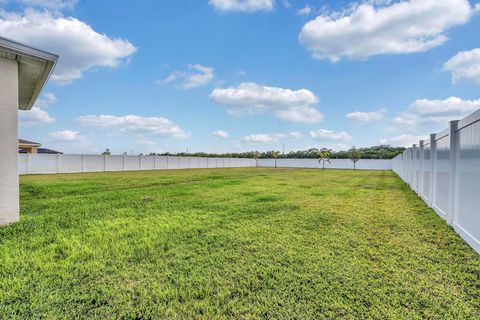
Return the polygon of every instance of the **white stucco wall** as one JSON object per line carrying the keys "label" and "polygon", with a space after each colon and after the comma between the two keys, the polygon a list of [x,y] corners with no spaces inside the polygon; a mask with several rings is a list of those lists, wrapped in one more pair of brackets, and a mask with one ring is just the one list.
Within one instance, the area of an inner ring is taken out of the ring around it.
{"label": "white stucco wall", "polygon": [[0,58],[0,156],[0,226],[16,222],[19,220],[19,188],[18,165],[18,81],[18,66],[17,61]]}

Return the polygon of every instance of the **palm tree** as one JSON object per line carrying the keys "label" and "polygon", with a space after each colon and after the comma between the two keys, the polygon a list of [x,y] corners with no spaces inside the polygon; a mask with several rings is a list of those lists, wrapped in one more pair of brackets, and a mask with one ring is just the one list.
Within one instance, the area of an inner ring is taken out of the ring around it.
{"label": "palm tree", "polygon": [[325,170],[325,162],[326,162],[330,163],[330,159],[332,152],[330,149],[322,148],[318,153],[319,163],[322,163],[323,170]]}
{"label": "palm tree", "polygon": [[280,154],[280,152],[278,151],[272,151],[272,153],[271,153],[275,160],[275,168],[277,168],[277,158]]}

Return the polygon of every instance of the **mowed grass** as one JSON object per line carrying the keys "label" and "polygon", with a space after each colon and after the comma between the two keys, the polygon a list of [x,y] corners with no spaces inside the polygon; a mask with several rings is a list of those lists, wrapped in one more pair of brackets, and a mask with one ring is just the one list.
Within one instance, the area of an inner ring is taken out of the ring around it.
{"label": "mowed grass", "polygon": [[76,319],[93,318],[160,319],[214,318],[379,319],[407,318],[446,319],[480,319],[480,258],[392,172],[244,168],[38,176],[21,177],[21,223],[0,229],[0,319]]}

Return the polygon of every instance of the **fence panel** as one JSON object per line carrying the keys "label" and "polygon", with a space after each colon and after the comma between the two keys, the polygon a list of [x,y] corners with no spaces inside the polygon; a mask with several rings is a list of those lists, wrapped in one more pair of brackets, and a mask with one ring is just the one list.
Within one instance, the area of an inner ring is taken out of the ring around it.
{"label": "fence panel", "polygon": [[58,172],[58,155],[52,155],[28,154],[28,172],[31,174],[52,174]]}
{"label": "fence panel", "polygon": [[28,174],[28,158],[27,160],[28,154],[19,154],[19,166],[18,170],[20,175],[24,174]]}
{"label": "fence panel", "polygon": [[360,170],[392,170],[392,166],[393,164],[392,160],[372,159],[362,159],[356,163],[356,168]]}
{"label": "fence panel", "polygon": [[179,157],[177,158],[178,164],[178,168],[181,169],[188,169],[190,165],[189,159],[184,157]]}
{"label": "fence panel", "polygon": [[[323,168],[323,163],[319,162],[319,159],[277,159],[276,163],[277,167],[292,168]],[[355,164],[355,168],[359,170],[392,170],[392,160],[363,159],[361,159]],[[325,163],[325,169],[347,169],[351,170],[354,169],[354,163],[348,159],[330,159],[330,161]],[[275,159],[258,159],[258,167],[275,167]]]}
{"label": "fence panel", "polygon": [[256,166],[256,160],[252,159],[207,158],[197,157],[156,156],[103,155],[70,155],[22,154],[18,154],[19,163],[18,170],[19,174],[44,174],[67,173],[96,172],[111,172],[126,171],[179,169],[243,167]]}
{"label": "fence panel", "polygon": [[275,167],[275,160],[273,159],[258,159],[258,166],[261,167]]}
{"label": "fence panel", "polygon": [[113,172],[118,171],[123,171],[124,169],[124,156],[118,155],[110,155],[112,156],[107,156],[105,160],[106,160],[106,164],[105,171]]}
{"label": "fence panel", "polygon": [[167,159],[168,169],[180,169],[180,158],[175,156],[168,156]]}
{"label": "fence panel", "polygon": [[155,157],[153,156],[140,156],[141,160],[140,165],[141,163],[141,170],[154,170],[155,168]]}
{"label": "fence panel", "polygon": [[159,169],[160,170],[164,169],[168,169],[168,158],[165,156],[155,156],[154,159],[155,165],[155,169]]}
{"label": "fence panel", "polygon": [[[279,167],[292,168],[314,168],[318,167],[318,160],[314,159],[277,159],[277,166]],[[273,162],[273,166],[275,165]]]}
{"label": "fence panel", "polygon": [[58,168],[58,172],[61,173],[82,173],[84,169],[83,166],[83,156],[81,155],[58,155],[59,159]]}
{"label": "fence panel", "polygon": [[104,156],[100,155],[85,155],[84,165],[85,171],[86,172],[104,172],[105,170],[105,160]]}
{"label": "fence panel", "polygon": [[449,189],[450,153],[450,135],[442,135],[436,142],[435,163],[435,171],[434,188],[435,192],[433,200],[433,207],[438,214],[443,218],[446,219],[448,213],[449,199]]}
{"label": "fence panel", "polygon": [[[326,168],[335,169],[353,169],[354,167],[354,165],[352,161],[348,159],[332,159],[329,164],[328,161],[325,165]],[[364,160],[360,160],[358,163],[357,161],[356,167],[359,163],[361,161],[363,161]]]}
{"label": "fence panel", "polygon": [[455,202],[454,209],[455,215],[453,221],[453,226],[467,241],[470,245],[480,252],[480,211],[479,207],[480,187],[480,122],[478,121],[460,129],[457,133],[458,135],[458,142],[457,157],[455,163],[456,172],[455,191]]}
{"label": "fence panel", "polygon": [[480,110],[460,121],[452,121],[449,128],[437,134],[432,134],[429,140],[420,142],[422,147],[420,161],[416,163],[415,146],[406,150],[403,154],[393,159],[393,169],[399,176],[413,188],[416,183],[414,178],[419,164],[421,169],[420,192],[422,199],[453,227],[456,232],[475,250],[480,254],[480,216],[479,212],[480,198]]}
{"label": "fence panel", "polygon": [[413,190],[420,194],[420,184],[421,164],[421,159],[420,150],[419,146],[415,145],[413,148],[413,166],[414,170],[413,183]]}
{"label": "fence panel", "polygon": [[198,161],[198,168],[208,168],[208,159],[206,158],[199,158]]}
{"label": "fence panel", "polygon": [[125,167],[124,167],[126,171],[136,171],[140,170],[140,158],[137,156],[125,156]]}
{"label": "fence panel", "polygon": [[207,160],[208,168],[217,168],[217,159],[215,158],[208,158]]}
{"label": "fence panel", "polygon": [[431,145],[430,140],[424,141],[422,156],[422,186],[421,195],[425,202],[429,203],[431,196],[431,173],[432,169],[431,152]]}

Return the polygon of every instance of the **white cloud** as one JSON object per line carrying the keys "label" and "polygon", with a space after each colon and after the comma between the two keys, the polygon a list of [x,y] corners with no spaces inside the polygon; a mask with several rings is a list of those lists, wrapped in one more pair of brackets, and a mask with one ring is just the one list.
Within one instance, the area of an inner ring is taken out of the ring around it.
{"label": "white cloud", "polygon": [[77,117],[77,121],[83,125],[107,129],[113,129],[125,134],[150,135],[161,137],[169,137],[179,139],[189,138],[191,134],[187,132],[170,120],[162,117],[144,117],[136,115],[117,116],[111,115],[89,115],[85,116]]}
{"label": "white cloud", "polygon": [[89,25],[73,17],[64,17],[44,11],[37,11],[33,9],[27,9],[23,14],[13,13],[0,10],[0,35],[7,37],[59,55],[59,60],[51,80],[60,84],[67,84],[82,77],[84,71],[97,67],[117,67],[138,50],[126,40],[115,38],[110,38],[106,35],[97,32]]}
{"label": "white cloud", "polygon": [[52,93],[45,93],[39,98],[38,98],[34,106],[29,110],[19,110],[18,116],[19,120],[19,124],[25,126],[32,126],[46,124],[50,124],[56,121],[48,112],[43,109],[51,105],[56,103],[58,100],[56,96]]}
{"label": "white cloud", "polygon": [[354,6],[346,12],[320,16],[304,25],[299,37],[301,43],[307,47],[316,59],[329,59],[335,62],[344,57],[352,59],[365,59],[373,55],[386,54],[402,54],[427,51],[444,43],[447,39],[445,32],[451,27],[466,23],[474,13],[474,9],[467,0],[410,0],[395,2],[388,6],[365,3]]}
{"label": "white cloud", "polygon": [[239,76],[244,77],[247,75],[246,71],[242,70],[239,70],[235,73]]}
{"label": "white cloud", "polygon": [[37,99],[34,106],[42,109],[46,108],[49,106],[58,102],[58,98],[52,93],[43,93],[41,97]]}
{"label": "white cloud", "polygon": [[311,6],[307,4],[303,7],[303,8],[298,10],[297,13],[297,14],[306,16],[311,14],[313,10]]}
{"label": "white cloud", "polygon": [[282,0],[282,5],[283,3],[284,8],[289,9],[287,8],[291,8],[291,4],[290,4],[289,0]]}
{"label": "white cloud", "polygon": [[225,139],[229,138],[229,134],[223,130],[219,130],[212,132],[212,136],[220,138]]}
{"label": "white cloud", "polygon": [[424,140],[424,139],[428,138],[424,136],[419,136],[408,134],[403,134],[401,135],[395,136],[390,138],[382,139],[380,140],[380,144],[385,145],[390,145],[394,147],[409,147],[413,145],[413,144],[417,144],[418,145],[420,140]]}
{"label": "white cloud", "polygon": [[318,129],[320,130],[310,131],[310,136],[314,139],[318,141],[350,141],[353,139],[352,138],[348,133],[344,131],[340,132],[335,132],[330,130],[322,129]]}
{"label": "white cloud", "polygon": [[205,85],[209,83],[215,78],[214,68],[204,66],[197,64],[194,65],[189,65],[188,68],[190,72],[175,71],[169,75],[166,79],[156,81],[157,84],[164,84],[177,83],[180,88],[185,89],[191,89],[199,87]]}
{"label": "white cloud", "polygon": [[303,123],[317,123],[323,121],[323,115],[313,106],[318,102],[318,98],[310,91],[306,89],[295,90],[272,87],[262,86],[255,83],[242,83],[238,86],[224,89],[218,88],[214,89],[209,98],[216,103],[227,107],[230,114],[236,115],[268,113],[272,114],[279,119],[285,121]]}
{"label": "white cloud", "polygon": [[480,84],[480,48],[479,48],[468,51],[458,52],[457,54],[445,63],[443,67],[445,71],[448,71],[452,73],[452,81],[455,83],[461,80],[465,80]]}
{"label": "white cloud", "polygon": [[273,10],[275,0],[209,0],[209,4],[219,11],[226,12],[230,11],[243,12],[268,11]]}
{"label": "white cloud", "polygon": [[444,100],[435,100],[421,99],[414,102],[407,111],[400,114],[393,120],[395,125],[403,130],[415,131],[429,125],[439,124],[446,127],[451,120],[459,120],[479,109],[480,109],[480,99],[476,100],[465,100],[455,97],[451,97]]}
{"label": "white cloud", "polygon": [[29,126],[37,125],[42,124],[50,124],[56,121],[56,120],[45,111],[37,107],[34,107],[30,110],[26,111],[20,110],[19,113],[19,121],[20,125]]}
{"label": "white cloud", "polygon": [[385,109],[381,109],[376,111],[370,112],[362,112],[358,111],[349,113],[345,116],[349,119],[357,121],[361,123],[366,123],[374,121],[378,121],[383,119],[385,115],[386,111]]}
{"label": "white cloud", "polygon": [[81,142],[85,141],[85,137],[82,135],[77,131],[67,130],[63,130],[65,131],[58,131],[50,133],[49,136],[57,141],[62,142]]}
{"label": "white cloud", "polygon": [[42,8],[52,10],[65,10],[65,9],[69,10],[73,9],[78,1],[79,0],[10,0],[10,2],[15,2],[24,5],[24,6]]}
{"label": "white cloud", "polygon": [[302,138],[302,134],[298,132],[290,132],[288,133],[284,133],[262,134],[254,134],[243,137],[241,140],[243,142],[255,144],[262,143],[270,143],[288,140],[292,141],[293,140],[298,140]]}

